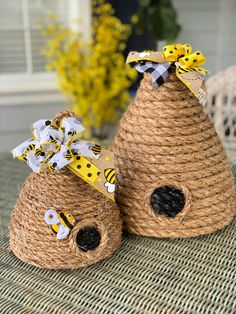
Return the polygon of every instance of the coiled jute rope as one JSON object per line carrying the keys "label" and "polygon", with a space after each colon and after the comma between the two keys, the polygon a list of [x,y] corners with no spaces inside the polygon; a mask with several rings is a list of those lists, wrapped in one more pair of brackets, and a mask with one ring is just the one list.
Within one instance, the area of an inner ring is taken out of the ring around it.
{"label": "coiled jute rope", "polygon": [[[84,267],[97,262],[110,256],[115,252],[120,244],[121,238],[121,221],[119,211],[116,205],[110,200],[74,174],[66,168],[52,174],[48,170],[41,174],[32,173],[27,179],[22,188],[14,210],[12,214],[10,226],[10,250],[14,252],[16,256],[28,263],[45,268],[59,269]],[[49,209],[54,209],[58,211],[65,211],[70,213],[75,216],[77,222],[68,237],[62,240],[56,240],[55,235],[51,233],[49,227],[44,220],[44,214]],[[85,227],[93,227],[100,233],[100,245],[93,250],[84,251],[79,248],[76,242],[77,233]],[[65,116],[73,116],[73,113],[66,111],[62,111],[54,118],[57,124]]]}
{"label": "coiled jute rope", "polygon": [[[228,161],[221,143],[212,124],[197,99],[185,85],[172,72],[166,82],[157,89],[153,89],[150,74],[145,73],[134,102],[129,107],[122,119],[113,146],[117,176],[117,184],[116,199],[122,213],[126,228],[129,232],[142,235],[158,237],[187,237],[196,236],[212,232],[223,227],[231,222],[235,214],[235,188]],[[184,196],[185,201],[184,208],[174,217],[169,217],[156,212],[151,205],[151,196],[154,190],[165,185],[177,188]]]}

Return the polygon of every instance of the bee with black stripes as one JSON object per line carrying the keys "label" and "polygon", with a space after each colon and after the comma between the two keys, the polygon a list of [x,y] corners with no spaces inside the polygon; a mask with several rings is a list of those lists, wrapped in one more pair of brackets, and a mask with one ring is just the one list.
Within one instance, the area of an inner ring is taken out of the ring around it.
{"label": "bee with black stripes", "polygon": [[35,154],[37,157],[41,156],[45,156],[45,152],[44,151],[40,149],[37,149],[35,150]]}
{"label": "bee with black stripes", "polygon": [[66,212],[56,212],[55,210],[51,209],[45,213],[44,217],[45,221],[49,226],[52,233],[56,235],[57,240],[60,240],[66,238],[75,225],[76,224],[76,220],[74,216],[70,213]]}
{"label": "bee with black stripes", "polygon": [[57,169],[57,162],[53,162],[52,164],[48,163],[48,167],[51,173],[54,173]]}
{"label": "bee with black stripes", "polygon": [[25,149],[24,153],[26,154],[34,150],[35,148],[35,144],[31,144]]}
{"label": "bee with black stripes", "polygon": [[104,184],[107,189],[107,190],[109,193],[113,193],[115,190],[115,185],[116,181],[115,170],[114,168],[108,168],[104,170],[104,176],[106,180],[105,184]]}
{"label": "bee with black stripes", "polygon": [[18,158],[26,163],[27,163],[28,159],[27,160],[27,155],[25,154],[23,154],[19,157]]}
{"label": "bee with black stripes", "polygon": [[35,147],[35,144],[30,144],[29,146],[25,148],[22,154],[19,158],[21,160],[25,162],[26,164],[28,160],[27,155],[29,153],[33,151],[34,151]]}
{"label": "bee with black stripes", "polygon": [[71,129],[68,133],[68,135],[72,137],[76,135],[77,132],[75,130]]}
{"label": "bee with black stripes", "polygon": [[49,138],[50,140],[50,144],[57,144],[57,140],[54,139],[53,136],[50,135]]}
{"label": "bee with black stripes", "polygon": [[101,146],[97,144],[94,144],[91,149],[94,154],[97,155],[101,154]]}
{"label": "bee with black stripes", "polygon": [[73,158],[73,152],[68,149],[64,154],[63,157],[68,160],[74,159]]}

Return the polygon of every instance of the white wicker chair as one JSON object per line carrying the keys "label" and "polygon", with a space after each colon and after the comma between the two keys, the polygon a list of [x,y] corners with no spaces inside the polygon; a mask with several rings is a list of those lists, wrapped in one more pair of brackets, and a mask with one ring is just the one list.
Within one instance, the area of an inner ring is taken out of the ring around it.
{"label": "white wicker chair", "polygon": [[208,79],[206,83],[208,95],[206,100],[203,105],[207,113],[210,117],[213,122],[218,133],[224,145],[230,156],[231,160],[236,161],[236,66],[232,66],[214,75]]}

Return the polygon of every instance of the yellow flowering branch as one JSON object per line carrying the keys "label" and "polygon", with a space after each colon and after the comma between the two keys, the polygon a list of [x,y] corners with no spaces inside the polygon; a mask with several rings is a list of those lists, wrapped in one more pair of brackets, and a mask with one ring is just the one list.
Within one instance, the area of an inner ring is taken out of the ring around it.
{"label": "yellow flowering branch", "polygon": [[136,71],[126,64],[124,59],[123,52],[126,46],[126,42],[131,32],[131,27],[122,23],[114,14],[112,6],[104,0],[94,0],[92,5],[93,13],[92,38],[90,42],[85,42],[79,34],[75,34],[68,28],[59,23],[55,17],[50,17],[50,23],[44,26],[43,35],[47,37],[47,43],[44,52],[48,60],[47,70],[54,70],[59,78],[59,83],[62,90],[68,97],[73,106],[73,110],[81,117],[86,128],[90,129],[91,133],[99,134],[103,125],[116,124],[131,98],[128,90],[132,83],[136,78]]}

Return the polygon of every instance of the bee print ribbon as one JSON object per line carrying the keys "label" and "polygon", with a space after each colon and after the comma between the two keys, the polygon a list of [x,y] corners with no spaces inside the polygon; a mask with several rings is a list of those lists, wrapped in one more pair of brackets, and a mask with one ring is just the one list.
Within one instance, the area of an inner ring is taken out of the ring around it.
{"label": "bee print ribbon", "polygon": [[12,151],[13,157],[22,160],[36,173],[41,173],[47,169],[49,169],[52,173],[65,167],[66,166],[77,175],[111,199],[114,200],[115,181],[112,179],[112,189],[107,187],[108,180],[106,177],[106,169],[114,169],[114,158],[112,152],[103,148],[99,145],[80,140],[84,128],[80,121],[72,117],[64,117],[61,121],[59,126],[55,124],[53,120],[42,119],[34,123],[33,128],[33,138],[29,139],[18,146]]}
{"label": "bee print ribbon", "polygon": [[176,75],[191,91],[198,99],[202,100],[206,96],[206,92],[204,84],[205,75],[209,72],[201,66],[206,60],[202,52],[198,51],[192,53],[192,47],[187,44],[176,44],[174,45],[168,45],[163,47],[163,52],[144,51],[140,53],[138,52],[130,52],[127,58],[127,63],[131,63],[135,62],[137,71],[142,72],[140,73],[146,72],[150,73],[152,77],[153,87],[157,88],[163,84],[167,78],[169,74],[171,65],[175,65],[176,69]]}

